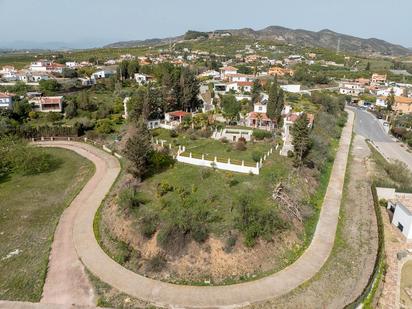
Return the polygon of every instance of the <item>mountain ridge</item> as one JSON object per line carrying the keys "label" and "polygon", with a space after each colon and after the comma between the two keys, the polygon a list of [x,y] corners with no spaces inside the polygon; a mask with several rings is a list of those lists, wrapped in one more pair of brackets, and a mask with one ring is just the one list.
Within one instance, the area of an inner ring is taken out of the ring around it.
{"label": "mountain ridge", "polygon": [[[335,49],[339,48],[340,51],[360,54],[392,56],[400,56],[409,55],[412,53],[410,49],[397,44],[393,44],[377,38],[369,38],[365,39],[345,34],[335,32],[329,29],[323,29],[317,32],[303,29],[292,29],[280,26],[269,26],[260,30],[255,30],[251,28],[229,29],[218,30],[207,32],[209,36],[219,34],[227,33],[233,36],[239,36],[252,38],[258,40],[268,40],[276,42],[281,42],[294,45],[300,45],[306,47],[318,47],[330,49]],[[173,37],[160,39],[160,38],[144,40],[139,40],[123,41],[110,44],[103,47],[110,48],[149,46],[160,45],[180,41],[184,39],[184,35]]]}

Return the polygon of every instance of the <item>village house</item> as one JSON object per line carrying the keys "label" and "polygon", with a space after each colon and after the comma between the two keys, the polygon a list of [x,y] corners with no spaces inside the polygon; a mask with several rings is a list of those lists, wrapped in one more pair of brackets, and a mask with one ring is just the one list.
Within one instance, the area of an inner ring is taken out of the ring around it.
{"label": "village house", "polygon": [[273,122],[267,115],[267,99],[261,99],[261,100],[254,104],[254,110],[247,115],[246,122],[246,126],[254,128],[257,128],[270,131],[274,128],[274,126]]}
{"label": "village house", "polygon": [[228,81],[231,82],[250,82],[254,80],[255,78],[255,76],[254,75],[242,74],[226,74],[225,76]]}
{"label": "village house", "polygon": [[47,97],[33,97],[29,99],[29,103],[33,105],[33,107],[34,111],[43,112],[62,112],[63,106],[63,97],[61,96],[51,96]]}
{"label": "village house", "polygon": [[220,68],[220,72],[221,78],[222,80],[226,80],[228,78],[227,75],[232,75],[237,74],[238,70],[237,68],[231,66],[228,66]]}
{"label": "village house", "polygon": [[199,78],[207,78],[220,79],[220,73],[218,71],[212,70],[208,70],[198,75]]}
{"label": "village house", "polygon": [[287,76],[293,76],[293,70],[286,68],[279,67],[275,66],[276,67],[272,67],[268,70],[268,74],[273,76],[277,76],[276,75],[280,77]]}
{"label": "village house", "polygon": [[347,95],[354,96],[356,97],[365,92],[365,88],[359,83],[355,82],[341,82],[339,86],[339,93],[342,94]]}
{"label": "village house", "polygon": [[16,94],[5,92],[7,93],[0,92],[0,109],[11,109],[12,107],[13,102],[13,98],[15,95]]}
{"label": "village house", "polygon": [[153,80],[153,76],[140,73],[135,73],[134,76],[134,78],[139,85],[143,85],[147,83],[152,80]]}
{"label": "village house", "polygon": [[95,79],[95,80],[99,79],[103,79],[108,78],[114,75],[115,73],[114,71],[110,70],[99,70],[101,71],[96,71],[96,72],[92,74],[91,79]]}
{"label": "village house", "polygon": [[30,71],[35,72],[46,72],[47,70],[47,66],[48,66],[52,63],[48,60],[37,60],[39,61],[32,62],[29,67]]}
{"label": "village house", "polygon": [[385,84],[387,79],[387,75],[382,75],[374,73],[371,78],[371,85],[380,85]]}
{"label": "village house", "polygon": [[213,102],[212,93],[211,92],[207,90],[207,91],[200,93],[198,97],[201,102],[202,100],[203,105],[202,108],[202,112],[205,113],[211,111],[213,111],[215,108],[214,104],[213,106]]}
{"label": "village house", "polygon": [[175,129],[179,127],[179,126],[183,121],[185,117],[190,117],[192,114],[188,112],[182,111],[173,111],[171,112],[165,113],[165,118],[164,122],[161,122],[160,125],[161,128],[170,129]]}
{"label": "village house", "polygon": [[396,189],[392,188],[383,188],[379,187],[375,189],[377,190],[378,198],[387,201],[387,208],[392,214],[392,218],[391,223],[398,228],[408,241],[412,240],[412,194],[408,193],[404,193],[396,192]]}
{"label": "village house", "polygon": [[280,88],[284,91],[292,93],[300,93],[301,91],[301,85],[297,84],[291,84],[289,85],[281,85]]}
{"label": "village house", "polygon": [[80,66],[79,65],[77,62],[73,61],[68,61],[70,62],[66,62],[65,65],[67,68],[74,69]]}
{"label": "village house", "polygon": [[408,114],[412,113],[412,98],[410,98],[402,96],[395,96],[395,103],[393,107],[392,107],[395,112],[399,113]]}

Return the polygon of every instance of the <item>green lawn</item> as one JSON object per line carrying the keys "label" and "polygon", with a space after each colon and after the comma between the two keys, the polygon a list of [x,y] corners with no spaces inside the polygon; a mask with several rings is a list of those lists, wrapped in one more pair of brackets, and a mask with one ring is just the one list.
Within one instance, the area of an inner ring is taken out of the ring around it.
{"label": "green lawn", "polygon": [[205,155],[205,159],[212,160],[216,156],[220,162],[226,162],[230,158],[232,162],[241,163],[240,161],[244,160],[246,164],[252,164],[254,167],[254,163],[252,155],[254,152],[258,153],[262,156],[275,146],[274,142],[260,141],[246,143],[246,150],[242,151],[236,150],[233,143],[223,143],[220,141],[209,138],[199,138],[192,140],[187,134],[181,133],[175,138],[170,138],[170,131],[163,129],[156,129],[155,131],[157,135],[153,138],[160,140],[165,140],[167,144],[171,143],[173,148],[176,148],[181,145],[186,147],[186,157],[191,152],[194,157],[198,157],[200,158],[203,153]]}
{"label": "green lawn", "polygon": [[[45,151],[59,160],[60,164],[54,171],[32,176],[11,175],[5,179],[0,180],[0,299],[28,301],[38,302],[41,296],[47,268],[49,253],[56,225],[63,211],[70,203],[94,172],[94,165],[80,156],[71,151],[60,149],[46,149]],[[14,250],[19,250],[19,254],[6,258]]]}

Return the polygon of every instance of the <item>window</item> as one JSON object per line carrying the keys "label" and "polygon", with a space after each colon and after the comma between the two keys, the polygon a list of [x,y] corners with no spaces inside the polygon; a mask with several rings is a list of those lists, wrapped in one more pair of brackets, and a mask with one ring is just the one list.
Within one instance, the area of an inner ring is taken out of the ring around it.
{"label": "window", "polygon": [[403,228],[404,228],[402,224],[398,222],[398,225],[397,226],[400,231],[403,232]]}

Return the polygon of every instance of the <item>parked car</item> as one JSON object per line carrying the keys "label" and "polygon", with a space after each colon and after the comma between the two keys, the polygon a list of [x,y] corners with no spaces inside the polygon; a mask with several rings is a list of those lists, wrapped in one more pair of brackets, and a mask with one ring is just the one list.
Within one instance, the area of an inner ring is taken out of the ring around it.
{"label": "parked car", "polygon": [[384,122],[383,125],[384,126],[389,126],[389,123],[388,122]]}

